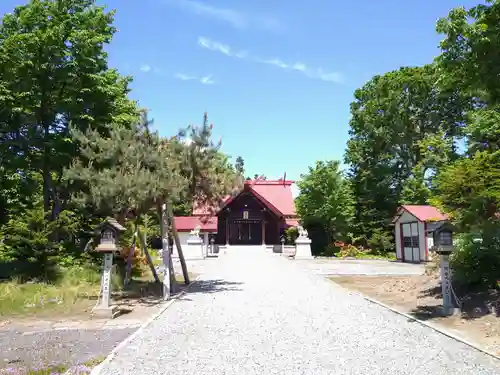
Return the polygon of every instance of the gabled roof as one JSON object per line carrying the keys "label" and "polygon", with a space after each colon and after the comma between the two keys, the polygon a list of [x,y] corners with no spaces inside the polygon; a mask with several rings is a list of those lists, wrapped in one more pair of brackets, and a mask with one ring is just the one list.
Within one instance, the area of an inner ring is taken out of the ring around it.
{"label": "gabled roof", "polygon": [[[270,210],[280,215],[287,216],[295,216],[296,214],[293,196],[292,194],[291,185],[295,182],[290,180],[253,180],[245,181],[243,189],[238,194],[224,198],[216,211],[218,212],[237,197],[244,190],[251,192]],[[211,210],[206,207],[199,207],[195,205],[193,212],[193,215],[198,216],[210,214]]]}
{"label": "gabled roof", "polygon": [[217,223],[218,225],[217,217],[208,217],[192,216],[187,217],[174,217],[176,228],[178,232],[184,232],[193,230],[194,228],[198,226],[200,227],[200,231],[205,232],[217,232]]}
{"label": "gabled roof", "polygon": [[424,222],[441,221],[447,220],[449,219],[447,215],[443,213],[436,207],[428,205],[402,205],[393,219],[393,223],[401,216],[404,211],[406,211],[412,215],[420,221]]}

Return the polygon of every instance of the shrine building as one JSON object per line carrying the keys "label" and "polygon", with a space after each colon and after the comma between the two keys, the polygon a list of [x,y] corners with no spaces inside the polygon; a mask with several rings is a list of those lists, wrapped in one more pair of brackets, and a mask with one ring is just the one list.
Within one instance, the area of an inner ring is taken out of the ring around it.
{"label": "shrine building", "polygon": [[185,217],[175,217],[175,223],[182,244],[186,243],[189,233],[198,226],[205,246],[209,245],[209,237],[213,237],[216,245],[280,245],[282,233],[289,227],[298,225],[298,220],[295,209],[294,200],[291,187],[294,181],[284,179],[274,180],[267,180],[257,179],[245,181],[242,189],[234,195],[223,200],[215,210],[210,210],[205,207],[194,207],[193,216]]}

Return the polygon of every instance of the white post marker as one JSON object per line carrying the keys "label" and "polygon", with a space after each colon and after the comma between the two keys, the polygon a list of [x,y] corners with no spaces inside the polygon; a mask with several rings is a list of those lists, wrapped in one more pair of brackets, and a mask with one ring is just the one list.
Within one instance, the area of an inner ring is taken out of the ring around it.
{"label": "white post marker", "polygon": [[443,299],[443,315],[451,315],[453,312],[452,291],[451,288],[451,275],[449,261],[449,253],[442,252],[440,255],[441,273],[441,279]]}
{"label": "white post marker", "polygon": [[111,275],[113,260],[113,253],[105,253],[104,256],[102,282],[102,297],[100,305],[100,309],[110,309],[111,293]]}

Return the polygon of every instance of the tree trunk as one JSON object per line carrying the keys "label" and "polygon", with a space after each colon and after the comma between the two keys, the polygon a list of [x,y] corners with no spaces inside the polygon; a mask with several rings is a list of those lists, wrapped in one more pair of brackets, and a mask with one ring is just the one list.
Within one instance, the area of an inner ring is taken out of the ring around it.
{"label": "tree trunk", "polygon": [[180,261],[183,273],[184,281],[185,279],[185,283],[187,286],[190,282],[187,268],[180,241],[174,220],[172,204],[170,202],[166,204],[167,208],[167,214],[171,221],[172,232],[176,247],[178,251]]}
{"label": "tree trunk", "polygon": [[172,284],[171,271],[170,263],[171,265],[171,255],[169,250],[168,231],[168,217],[163,205],[159,205],[158,210],[161,236],[162,240],[162,259],[164,268],[163,283],[163,296],[164,300],[169,299],[172,291],[171,288]]}
{"label": "tree trunk", "polygon": [[124,285],[125,289],[129,285],[131,278],[132,270],[133,258],[134,258],[137,241],[137,232],[138,228],[137,219],[134,225],[134,232],[131,246],[129,250],[127,261],[125,276],[124,281]]}

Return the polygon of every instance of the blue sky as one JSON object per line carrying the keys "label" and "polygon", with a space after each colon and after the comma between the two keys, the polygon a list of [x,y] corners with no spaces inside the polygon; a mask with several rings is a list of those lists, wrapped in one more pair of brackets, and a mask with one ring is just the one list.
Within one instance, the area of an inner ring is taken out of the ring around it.
{"label": "blue sky", "polygon": [[[435,21],[456,6],[475,6],[479,0],[402,0],[352,1],[318,0],[311,2],[293,0],[253,1],[205,0],[108,0],[97,2],[117,10],[116,25],[119,31],[109,49],[111,66],[134,77],[132,97],[150,110],[157,129],[165,136],[190,123],[201,123],[204,110],[208,112],[217,138],[222,138],[224,151],[234,157],[242,155],[248,174],[261,173],[270,178],[279,178],[287,171],[287,178],[297,179],[317,160],[342,159],[348,134],[349,108],[353,92],[373,76],[404,66],[428,63],[439,52],[437,48],[440,37],[435,32]],[[5,14],[23,1],[1,0],[0,11]]]}

